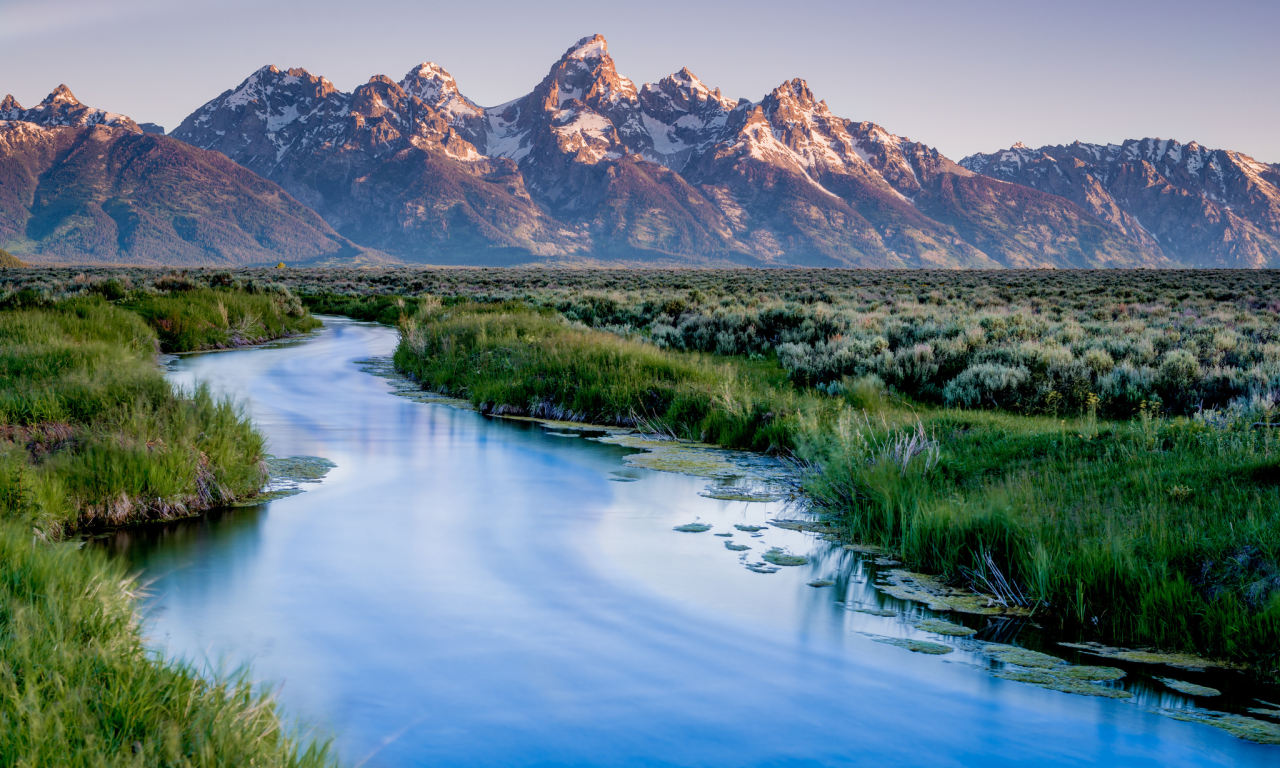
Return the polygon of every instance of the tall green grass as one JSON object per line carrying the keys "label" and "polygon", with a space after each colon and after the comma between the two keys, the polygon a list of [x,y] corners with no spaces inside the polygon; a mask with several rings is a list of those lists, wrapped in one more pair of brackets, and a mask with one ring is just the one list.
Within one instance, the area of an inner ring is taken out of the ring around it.
{"label": "tall green grass", "polygon": [[256,692],[244,674],[210,682],[188,666],[164,662],[144,648],[137,630],[131,586],[120,566],[96,551],[78,551],[70,545],[40,544],[12,523],[0,524],[0,724],[0,763],[5,765],[89,767],[112,766],[327,766],[336,763],[322,741],[300,746],[303,740],[286,728],[271,698]]}
{"label": "tall green grass", "polygon": [[705,440],[731,447],[763,451],[790,448],[799,413],[820,403],[818,398],[802,397],[786,384],[785,374],[774,364],[668,352],[643,342],[568,324],[549,310],[535,310],[519,304],[441,306],[430,301],[401,325],[402,339],[394,357],[397,369],[418,379],[426,388],[469,399],[484,412],[513,413],[609,424],[644,423],[685,438]]}
{"label": "tall green grass", "polygon": [[128,297],[123,304],[145,320],[157,333],[163,350],[167,352],[181,352],[205,349],[218,349],[259,343],[312,330],[321,324],[306,311],[299,299],[286,290],[255,293],[207,288],[196,288],[188,291],[173,291],[165,295],[142,294]]}
{"label": "tall green grass", "polygon": [[152,361],[157,337],[140,317],[97,296],[67,301],[44,308],[0,312],[0,494],[23,501],[4,510],[8,516],[22,516],[43,535],[54,540],[85,526],[184,516],[255,492],[262,484],[263,438],[231,403],[214,399],[203,387],[185,395],[175,392]]}

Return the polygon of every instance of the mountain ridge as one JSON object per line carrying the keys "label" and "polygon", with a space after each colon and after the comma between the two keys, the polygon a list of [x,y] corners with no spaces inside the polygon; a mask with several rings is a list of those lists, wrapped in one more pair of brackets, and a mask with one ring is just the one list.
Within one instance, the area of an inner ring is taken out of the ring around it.
{"label": "mountain ridge", "polygon": [[240,265],[368,257],[361,250],[332,230],[317,214],[288,196],[278,185],[238,165],[220,153],[204,151],[177,140],[147,131],[129,118],[82,105],[62,85],[38,106],[26,111],[11,96],[4,99],[0,133],[0,247],[30,262],[69,262],[113,264]]}
{"label": "mountain ridge", "polygon": [[[598,258],[638,262],[732,263],[762,266],[1135,266],[1159,259],[1066,200],[991,182],[942,157],[936,150],[893,135],[873,123],[839,119],[798,79],[785,82],[758,102],[728,98],[685,68],[640,87],[619,72],[603,37],[595,34],[571,45],[529,94],[486,108],[467,98],[448,71],[431,62],[416,67],[398,82],[379,75],[347,95],[307,71],[264,67],[191,114],[171,135],[206,149],[215,149],[279,183],[354,241],[415,261],[482,263],[488,248],[525,250],[530,260]],[[990,209],[1022,200],[1033,212],[1021,217],[963,210],[962,199]]]}
{"label": "mountain ridge", "polygon": [[[488,108],[468,98],[448,69],[427,60],[397,80],[379,74],[347,93],[307,69],[264,66],[196,110],[164,138],[219,154],[274,184],[315,214],[343,253],[383,254],[408,263],[458,264],[623,263],[635,265],[992,268],[1068,268],[1280,265],[1280,169],[1235,152],[1164,142],[1157,158],[1153,141],[1031,149],[1019,146],[954,162],[936,149],[866,121],[839,117],[798,78],[788,79],[756,101],[726,96],[685,68],[640,86],[620,73],[603,36],[593,34],[570,46],[528,94]],[[40,105],[28,111],[9,96],[0,105],[0,125],[34,124],[44,130],[100,130],[156,134],[161,128],[80,104],[62,85]]]}

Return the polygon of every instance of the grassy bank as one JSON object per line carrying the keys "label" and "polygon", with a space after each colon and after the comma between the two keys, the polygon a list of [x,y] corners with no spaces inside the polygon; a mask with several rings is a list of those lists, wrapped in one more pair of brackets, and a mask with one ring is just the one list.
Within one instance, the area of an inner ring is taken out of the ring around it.
{"label": "grassy bank", "polygon": [[[207,390],[176,392],[153,362],[161,341],[141,314],[108,301],[109,287],[57,302],[38,296],[6,296],[0,314],[0,721],[0,763],[7,765],[203,765],[305,766],[333,763],[323,747],[300,750],[298,739],[285,732],[271,700],[255,693],[246,678],[212,683],[189,668],[163,662],[141,645],[127,573],[96,551],[83,551],[62,540],[86,528],[184,516],[257,492],[263,481],[263,438],[231,403],[214,399]],[[223,290],[215,297],[194,290],[186,292],[185,316],[198,316],[218,301],[232,306],[236,295]]]}
{"label": "grassy bank", "polygon": [[780,451],[794,446],[794,430],[802,412],[811,412],[822,400],[797,394],[777,366],[763,361],[725,360],[702,354],[677,355],[640,342],[566,323],[549,310],[535,310],[519,304],[463,304],[448,308],[425,301],[421,310],[402,324],[402,341],[394,356],[397,368],[419,380],[424,387],[471,400],[482,412],[506,413],[608,424],[640,424],[685,438],[702,439],[733,448]]}
{"label": "grassy bank", "polygon": [[0,494],[9,500],[7,517],[19,516],[44,537],[54,541],[89,525],[114,525],[184,516],[255,492],[262,485],[263,438],[229,402],[215,400],[204,388],[188,394],[176,393],[153,362],[158,338],[140,316],[96,296],[61,302],[47,307],[0,312],[0,474]]}
{"label": "grassy bank", "polygon": [[1083,414],[1059,398],[1060,415],[1034,415],[932,406],[895,394],[877,376],[845,377],[821,389],[798,387],[775,359],[670,351],[642,338],[588,329],[553,312],[516,303],[443,305],[424,299],[422,310],[404,324],[395,364],[430,388],[469,399],[483,410],[633,424],[732,447],[793,452],[810,466],[808,489],[821,511],[852,540],[885,546],[909,564],[1036,610],[1042,620],[1113,642],[1151,645],[1245,662],[1268,676],[1280,672],[1280,438],[1250,425],[1271,418],[1276,406],[1266,398],[1247,399],[1190,417],[1171,417],[1157,405],[1140,405],[1133,420],[1110,421],[1099,415],[1098,397],[1085,398]]}

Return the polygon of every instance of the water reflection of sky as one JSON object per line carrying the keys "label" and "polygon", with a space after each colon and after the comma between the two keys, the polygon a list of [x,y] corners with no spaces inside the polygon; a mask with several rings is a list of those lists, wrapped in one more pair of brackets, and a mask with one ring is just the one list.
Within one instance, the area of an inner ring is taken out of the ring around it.
{"label": "water reflection of sky", "polygon": [[[906,623],[847,610],[878,599],[858,558],[803,533],[769,528],[759,538],[735,530],[732,542],[749,544],[748,563],[774,545],[814,556],[810,565],[752,574],[715,533],[775,517],[785,505],[723,501],[698,496],[708,481],[672,474],[627,469],[639,482],[612,482],[626,450],[589,441],[545,435],[541,429],[391,396],[388,382],[358,371],[352,360],[390,353],[396,338],[390,329],[332,320],[320,339],[275,348],[186,357],[172,375],[177,382],[208,381],[218,391],[244,398],[278,455],[321,455],[338,463],[327,479],[300,495],[179,525],[128,532],[113,543],[153,580],[147,607],[150,638],[172,655],[230,665],[252,658],[258,676],[278,683],[288,712],[333,731],[346,762],[373,765],[1023,765],[1272,765],[1278,753],[1208,728],[1153,715],[1137,704],[1067,695],[994,678],[980,668],[981,656],[963,652],[930,658],[874,642],[864,634],[922,636]],[[671,528],[697,519],[714,525],[709,533],[683,534]],[[819,576],[838,580],[833,588],[805,586]]]}

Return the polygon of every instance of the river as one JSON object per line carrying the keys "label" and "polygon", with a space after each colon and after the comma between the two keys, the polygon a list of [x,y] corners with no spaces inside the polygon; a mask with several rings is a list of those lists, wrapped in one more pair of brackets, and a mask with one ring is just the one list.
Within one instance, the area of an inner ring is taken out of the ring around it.
{"label": "river", "polygon": [[[389,381],[362,371],[355,361],[393,352],[394,329],[328,317],[317,337],[258,349],[185,356],[173,365],[172,380],[187,386],[198,380],[244,402],[276,454],[330,458],[337,467],[302,494],[183,522],[122,531],[105,540],[109,550],[129,560],[148,584],[143,610],[148,641],[171,656],[222,670],[250,661],[256,678],[276,686],[287,715],[332,736],[347,766],[833,766],[837,765],[950,766],[1038,765],[1221,766],[1276,765],[1280,750],[1245,742],[1215,728],[1164,717],[1158,709],[1192,706],[1187,698],[1141,686],[1128,701],[1078,696],[995,678],[983,657],[963,650],[932,657],[877,642],[873,636],[927,637],[902,620],[851,611],[850,607],[886,603],[871,587],[863,560],[808,533],[768,527],[756,536],[733,528],[792,514],[783,504],[704,498],[705,479],[624,466],[625,449],[521,423],[395,396]],[[752,546],[751,556],[773,545],[812,557],[809,565],[753,573],[725,541]],[[711,533],[679,533],[673,527],[697,520],[713,525]],[[807,583],[824,576],[838,584],[818,589]],[[923,608],[898,604],[904,615]]]}

